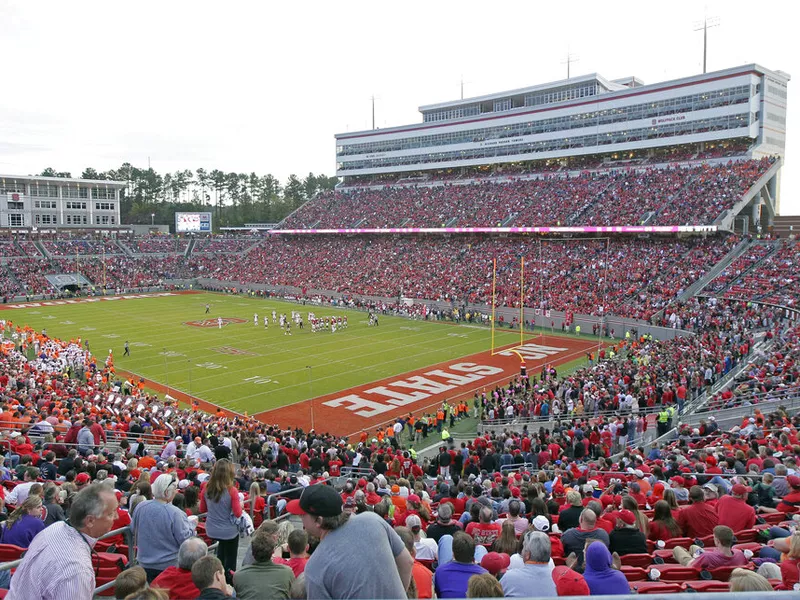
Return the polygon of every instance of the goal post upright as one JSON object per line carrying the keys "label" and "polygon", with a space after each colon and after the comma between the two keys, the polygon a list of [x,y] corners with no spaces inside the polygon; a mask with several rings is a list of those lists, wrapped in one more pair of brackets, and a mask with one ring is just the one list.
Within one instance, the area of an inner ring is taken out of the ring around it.
{"label": "goal post upright", "polygon": [[520,313],[519,319],[520,335],[520,346],[524,345],[524,296],[525,298],[524,289],[524,257],[522,255],[520,265]]}
{"label": "goal post upright", "polygon": [[[520,258],[520,284],[519,307],[519,344],[513,348],[505,350],[513,352],[519,356],[520,360],[524,363],[523,358],[516,350],[524,345],[524,272],[524,257]],[[496,266],[496,258],[493,259],[492,278],[491,309],[491,355],[493,356],[497,354],[495,343],[495,339],[497,312],[496,281],[497,277]]]}
{"label": "goal post upright", "polygon": [[495,323],[496,301],[496,258],[493,259],[492,282],[492,291],[491,300],[492,304],[491,323],[491,355],[495,355],[495,345],[494,341],[495,337]]}

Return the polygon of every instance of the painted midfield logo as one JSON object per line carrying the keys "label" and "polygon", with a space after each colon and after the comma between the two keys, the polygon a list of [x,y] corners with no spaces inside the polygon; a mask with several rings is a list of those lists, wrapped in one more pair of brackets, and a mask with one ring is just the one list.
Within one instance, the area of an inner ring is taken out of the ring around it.
{"label": "painted midfield logo", "polygon": [[[199,321],[193,321],[182,323],[189,326],[207,328],[218,327],[219,325],[218,319],[207,319]],[[244,319],[236,318],[222,318],[222,325],[245,323],[248,322]]]}
{"label": "painted midfield logo", "polygon": [[229,355],[243,355],[258,356],[255,353],[243,350],[228,346],[224,346],[220,347],[215,347],[210,349],[216,352]]}

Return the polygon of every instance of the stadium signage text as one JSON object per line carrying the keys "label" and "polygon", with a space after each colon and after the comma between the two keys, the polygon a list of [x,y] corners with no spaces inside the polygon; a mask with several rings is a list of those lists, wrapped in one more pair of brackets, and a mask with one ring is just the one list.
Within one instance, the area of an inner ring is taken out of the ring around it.
{"label": "stadium signage text", "polygon": [[91,303],[105,301],[153,298],[169,296],[174,296],[175,294],[167,292],[162,293],[146,294],[136,294],[116,296],[107,296],[75,299],[46,301],[8,305],[2,306],[2,308],[13,309],[19,309],[76,304]]}
{"label": "stadium signage text", "polygon": [[[332,407],[343,407],[362,417],[371,418],[386,412],[442,394],[450,393],[454,390],[479,381],[489,376],[503,373],[503,368],[466,362],[453,364],[447,367],[451,372],[441,369],[425,372],[424,376],[414,376],[394,381],[365,390],[363,394],[373,394],[387,399],[384,403],[364,398],[357,394],[351,394],[323,402],[324,405]],[[442,380],[433,379],[434,376]]]}
{"label": "stadium signage text", "polygon": [[678,122],[686,120],[686,115],[675,115],[673,116],[657,118],[652,119],[652,124],[654,125],[661,124]]}

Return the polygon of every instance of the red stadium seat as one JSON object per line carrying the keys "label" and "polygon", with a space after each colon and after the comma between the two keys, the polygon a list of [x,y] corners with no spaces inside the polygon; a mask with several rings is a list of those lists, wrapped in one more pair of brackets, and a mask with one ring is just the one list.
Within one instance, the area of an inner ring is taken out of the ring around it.
{"label": "red stadium seat", "polygon": [[710,592],[730,592],[729,582],[725,581],[707,581],[693,581],[682,584],[683,591],[693,590],[699,593]]}
{"label": "red stadium seat", "polygon": [[664,564],[662,565],[652,565],[652,568],[659,569],[657,570],[661,573],[660,578],[661,581],[691,581],[699,578],[699,569],[678,564]]}
{"label": "red stadium seat", "polygon": [[703,543],[703,547],[710,548],[714,547],[714,538],[713,534],[709,534],[709,535],[698,539]]}
{"label": "red stadium seat", "polygon": [[734,566],[724,566],[709,570],[713,579],[717,581],[728,582],[732,573],[734,569],[738,568],[742,568],[752,570],[754,565],[749,564],[742,567]]}
{"label": "red stadium seat", "polygon": [[672,582],[663,582],[659,581],[655,582],[651,581],[646,581],[638,582],[631,582],[631,592],[641,594],[662,594],[679,593],[681,590],[681,584]]}
{"label": "red stadium seat", "polygon": [[621,562],[623,566],[642,567],[646,567],[653,563],[653,556],[649,554],[627,554],[622,556],[621,557]]}
{"label": "red stadium seat", "polygon": [[652,553],[654,557],[659,557],[664,560],[664,563],[669,564],[677,564],[677,562],[674,558],[673,551],[671,550],[664,549],[662,550],[656,550]]}
{"label": "red stadium seat", "polygon": [[759,515],[764,519],[768,525],[774,525],[778,524],[786,518],[785,513],[781,512],[775,513],[768,513]]}
{"label": "red stadium seat", "polygon": [[647,572],[643,567],[629,566],[623,565],[620,570],[624,574],[626,578],[629,582],[634,581],[643,581],[647,580]]}
{"label": "red stadium seat", "polygon": [[11,544],[0,544],[0,562],[11,562],[20,559],[27,549]]}
{"label": "red stadium seat", "polygon": [[758,530],[754,529],[746,529],[735,533],[735,536],[737,544],[741,544],[749,542],[753,542],[757,540],[758,534]]}
{"label": "red stadium seat", "polygon": [[433,565],[434,561],[433,559],[415,559],[417,563],[418,562],[424,566],[432,572],[434,571]]}
{"label": "red stadium seat", "polygon": [[683,537],[678,538],[674,538],[665,541],[665,549],[672,549],[679,546],[683,547],[688,549],[694,542],[693,538]]}
{"label": "red stadium seat", "polygon": [[749,550],[756,554],[762,548],[762,544],[756,542],[752,542],[741,543],[733,545],[733,549],[737,549],[742,551]]}

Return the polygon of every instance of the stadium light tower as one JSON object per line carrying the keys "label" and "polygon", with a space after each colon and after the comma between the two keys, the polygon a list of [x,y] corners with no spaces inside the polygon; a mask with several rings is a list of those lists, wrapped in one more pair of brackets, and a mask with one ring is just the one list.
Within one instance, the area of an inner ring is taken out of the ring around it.
{"label": "stadium light tower", "polygon": [[694,25],[694,31],[703,31],[703,74],[706,74],[707,60],[707,32],[708,28],[720,26],[720,17],[711,17],[705,16],[703,22],[696,22]]}

